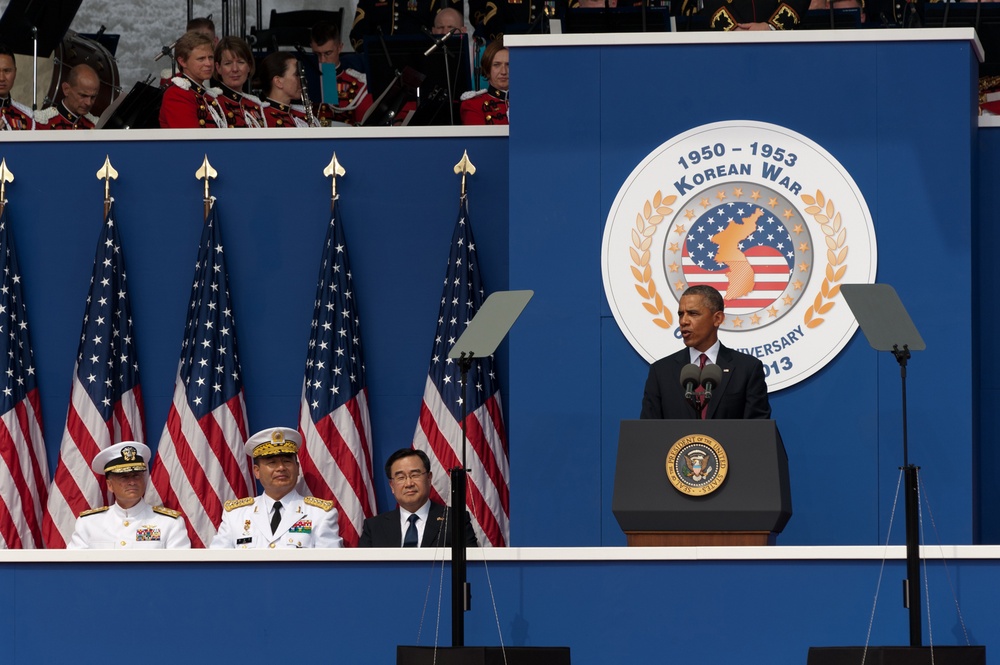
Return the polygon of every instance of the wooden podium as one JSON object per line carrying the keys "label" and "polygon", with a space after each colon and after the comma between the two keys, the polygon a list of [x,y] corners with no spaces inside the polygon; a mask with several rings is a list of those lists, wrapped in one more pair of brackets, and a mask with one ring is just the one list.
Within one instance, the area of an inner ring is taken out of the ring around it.
{"label": "wooden podium", "polygon": [[[621,422],[612,509],[631,546],[747,546],[772,544],[791,516],[791,500],[786,453],[775,422],[771,420],[629,420]],[[720,452],[707,463],[705,482],[687,481],[682,477],[689,472],[683,459],[674,459],[707,446]]]}

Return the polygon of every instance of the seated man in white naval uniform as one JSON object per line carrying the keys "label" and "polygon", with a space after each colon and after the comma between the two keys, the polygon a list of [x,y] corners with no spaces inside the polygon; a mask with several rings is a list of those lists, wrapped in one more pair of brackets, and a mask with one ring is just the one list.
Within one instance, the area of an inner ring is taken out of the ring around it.
{"label": "seated man in white naval uniform", "polygon": [[144,500],[148,476],[147,460],[151,457],[150,448],[141,442],[125,441],[108,447],[96,455],[91,466],[94,472],[105,475],[108,488],[114,495],[115,501],[112,505],[84,511],[78,518],[67,549],[142,549],[191,548],[186,525],[180,512],[159,506],[151,507]]}
{"label": "seated man in white naval uniform", "polygon": [[271,428],[254,434],[245,444],[246,453],[253,458],[253,472],[263,488],[261,496],[225,501],[222,521],[210,547],[231,549],[272,548],[328,548],[343,547],[343,542],[339,535],[338,512],[331,501],[300,495],[295,488],[299,478],[300,470],[297,456],[300,438],[296,431],[288,428]]}

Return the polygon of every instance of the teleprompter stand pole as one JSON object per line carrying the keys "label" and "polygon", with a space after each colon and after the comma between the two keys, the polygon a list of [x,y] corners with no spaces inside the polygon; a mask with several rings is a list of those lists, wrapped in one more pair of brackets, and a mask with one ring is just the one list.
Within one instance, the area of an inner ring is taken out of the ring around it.
{"label": "teleprompter stand pole", "polygon": [[902,398],[902,441],[903,447],[904,497],[906,533],[906,578],[903,582],[904,597],[903,604],[909,613],[910,647],[922,647],[919,532],[919,495],[918,466],[910,463],[908,456],[907,396],[906,389],[907,364],[912,351],[923,350],[927,347],[893,288],[884,284],[844,284],[841,290],[871,346],[878,351],[891,351],[900,367]]}
{"label": "teleprompter stand pole", "polygon": [[450,351],[448,357],[458,363],[461,375],[462,399],[462,441],[461,466],[451,470],[452,560],[452,643],[453,647],[464,647],[464,612],[469,610],[471,605],[471,588],[467,581],[467,547],[465,538],[467,515],[466,487],[467,483],[467,467],[466,460],[467,442],[466,423],[468,415],[468,373],[475,361],[493,354],[532,296],[533,290],[495,292],[488,297]]}

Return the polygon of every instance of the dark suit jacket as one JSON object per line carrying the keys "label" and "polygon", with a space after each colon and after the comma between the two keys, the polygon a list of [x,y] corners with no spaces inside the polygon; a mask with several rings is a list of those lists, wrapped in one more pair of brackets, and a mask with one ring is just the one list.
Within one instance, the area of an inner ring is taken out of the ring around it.
{"label": "dark suit jacket", "polygon": [[[706,415],[706,419],[770,419],[771,413],[762,363],[756,358],[721,345],[716,363],[723,371],[721,384],[714,391]],[[690,363],[690,351],[685,348],[652,364],[645,387],[640,419],[700,419],[700,414],[685,400],[683,388],[680,384],[680,369]]]}
{"label": "dark suit jacket", "polygon": [[[402,537],[399,507],[391,511],[385,512],[364,521],[362,533],[357,547],[401,547]],[[449,519],[450,509],[444,505],[431,501],[428,517],[421,542],[421,547],[451,546],[451,524]],[[478,546],[475,533],[467,514],[466,527],[466,545],[472,547]]]}

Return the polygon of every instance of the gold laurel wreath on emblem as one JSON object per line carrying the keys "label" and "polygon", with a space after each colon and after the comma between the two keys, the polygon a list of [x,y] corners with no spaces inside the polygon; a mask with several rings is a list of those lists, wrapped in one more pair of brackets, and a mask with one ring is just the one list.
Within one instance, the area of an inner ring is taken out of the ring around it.
{"label": "gold laurel wreath on emblem", "polygon": [[836,305],[833,300],[840,290],[839,282],[845,274],[847,266],[844,262],[848,253],[848,247],[846,243],[847,231],[842,225],[841,215],[836,210],[832,200],[827,200],[821,190],[817,190],[815,197],[805,194],[800,197],[808,205],[805,209],[821,227],[824,234],[827,247],[827,263],[824,278],[819,292],[804,316],[804,322],[808,328],[816,328],[826,320],[820,316],[830,311]]}
{"label": "gold laurel wreath on emblem", "polygon": [[666,216],[672,214],[673,210],[669,206],[676,202],[677,196],[663,197],[661,192],[657,191],[652,199],[645,202],[642,212],[637,214],[635,228],[631,231],[632,244],[629,249],[631,260],[631,271],[636,281],[635,287],[640,296],[644,299],[643,306],[653,316],[652,323],[667,330],[672,324],[672,315],[669,309],[664,308],[662,299],[652,276],[649,248],[658,226]]}

